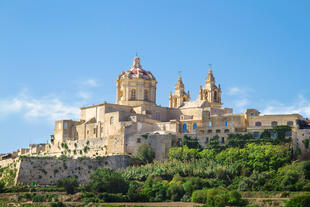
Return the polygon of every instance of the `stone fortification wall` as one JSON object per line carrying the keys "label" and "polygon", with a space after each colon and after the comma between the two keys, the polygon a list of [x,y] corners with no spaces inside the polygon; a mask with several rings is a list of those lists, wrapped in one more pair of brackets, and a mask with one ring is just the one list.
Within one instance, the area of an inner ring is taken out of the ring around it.
{"label": "stone fortification wall", "polygon": [[5,159],[0,161],[0,168],[3,168],[8,166],[15,161],[13,160],[15,159],[10,158],[9,159]]}
{"label": "stone fortification wall", "polygon": [[76,158],[85,156],[90,157],[105,156],[110,155],[123,154],[124,150],[121,143],[122,143],[123,137],[119,136],[109,136],[109,137],[86,139],[70,141],[72,140],[63,141],[63,142],[56,141],[47,145],[45,153],[41,153],[41,155],[46,156],[59,156],[64,155]]}
{"label": "stone fortification wall", "polygon": [[47,185],[56,184],[59,179],[70,176],[76,176],[80,184],[84,184],[88,182],[90,176],[93,171],[99,168],[109,168],[114,169],[125,168],[131,164],[132,160],[129,156],[121,155],[114,155],[116,156],[98,157],[94,159],[88,158],[74,159],[70,158],[38,157],[21,157],[20,163],[17,167],[16,183],[30,184],[35,183],[41,185]]}

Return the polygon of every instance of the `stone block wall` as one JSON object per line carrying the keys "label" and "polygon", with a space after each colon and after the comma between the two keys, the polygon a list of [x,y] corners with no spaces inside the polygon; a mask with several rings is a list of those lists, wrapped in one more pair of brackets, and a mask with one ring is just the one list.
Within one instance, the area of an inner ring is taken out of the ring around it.
{"label": "stone block wall", "polygon": [[76,176],[80,184],[84,184],[88,182],[90,176],[93,171],[99,168],[109,168],[114,169],[125,168],[131,164],[132,160],[129,156],[121,155],[114,155],[116,156],[98,157],[94,159],[88,158],[82,158],[78,159],[66,158],[63,159],[51,157],[21,157],[19,165],[17,167],[16,183],[29,184],[35,183],[41,185],[51,185],[56,184],[59,179],[66,177],[72,176]]}

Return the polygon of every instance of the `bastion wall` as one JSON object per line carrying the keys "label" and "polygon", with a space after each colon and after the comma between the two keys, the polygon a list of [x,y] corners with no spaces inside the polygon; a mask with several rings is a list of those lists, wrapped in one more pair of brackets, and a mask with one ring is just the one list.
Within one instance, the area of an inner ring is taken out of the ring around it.
{"label": "bastion wall", "polygon": [[41,185],[52,185],[56,184],[58,180],[62,178],[71,176],[75,176],[80,184],[84,184],[88,182],[92,172],[99,168],[107,168],[116,169],[125,168],[131,164],[132,164],[132,160],[129,156],[123,155],[113,155],[115,156],[99,157],[93,159],[84,157],[78,159],[66,158],[44,157],[22,157],[17,165],[17,173],[15,181],[16,184],[33,184],[33,183]]}

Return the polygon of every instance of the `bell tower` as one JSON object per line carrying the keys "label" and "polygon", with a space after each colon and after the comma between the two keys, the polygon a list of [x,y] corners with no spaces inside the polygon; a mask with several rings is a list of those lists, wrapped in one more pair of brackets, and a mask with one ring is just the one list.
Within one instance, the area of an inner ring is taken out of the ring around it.
{"label": "bell tower", "polygon": [[221,89],[221,85],[219,84],[218,88],[215,83],[215,77],[214,79],[212,68],[210,64],[210,67],[207,78],[206,79],[204,87],[200,86],[199,97],[198,95],[198,100],[204,100],[209,102],[212,107],[220,107],[222,106],[221,99],[221,93],[222,93]]}
{"label": "bell tower", "polygon": [[186,102],[190,101],[190,95],[189,90],[187,94],[184,88],[184,83],[183,83],[181,75],[180,75],[177,82],[175,86],[175,91],[172,95],[172,93],[170,93],[169,102],[169,107],[172,108],[177,108],[181,106],[184,102]]}

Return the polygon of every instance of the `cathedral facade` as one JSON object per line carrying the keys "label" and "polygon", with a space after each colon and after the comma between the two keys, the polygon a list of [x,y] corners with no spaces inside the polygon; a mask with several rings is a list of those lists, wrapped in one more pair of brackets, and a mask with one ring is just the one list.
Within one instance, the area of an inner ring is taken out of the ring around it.
{"label": "cathedral facade", "polygon": [[[116,104],[104,103],[81,108],[81,115],[80,120],[60,120],[55,122],[54,134],[46,148],[46,153],[55,155],[63,152],[63,143],[67,143],[67,153],[73,156],[85,156],[124,154],[135,154],[141,144],[146,143],[150,144],[156,154],[156,159],[164,159],[167,155],[169,148],[174,146],[186,135],[198,138],[201,145],[204,146],[208,144],[210,139],[217,135],[220,144],[225,145],[229,134],[234,133],[249,133],[258,138],[263,131],[277,125],[290,125],[294,131],[286,136],[296,137],[297,144],[304,138],[297,139],[298,128],[297,121],[305,119],[298,114],[261,115],[257,109],[247,109],[241,114],[234,114],[232,108],[223,108],[221,85],[216,85],[215,79],[212,68],[209,69],[204,85],[199,87],[197,100],[191,100],[190,92],[186,90],[180,75],[175,86],[175,91],[170,93],[169,100],[169,107],[161,107],[156,104],[156,89],[157,81],[153,74],[142,67],[140,58],[135,56],[131,68],[119,75],[116,81]],[[85,147],[90,149],[85,151]]]}

